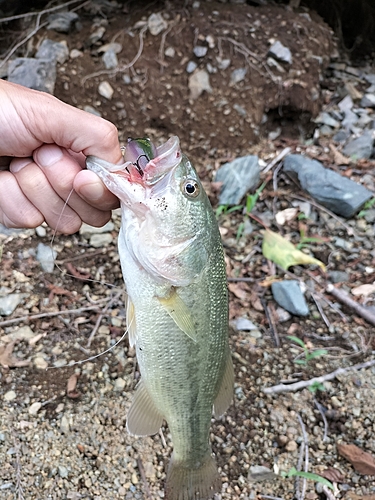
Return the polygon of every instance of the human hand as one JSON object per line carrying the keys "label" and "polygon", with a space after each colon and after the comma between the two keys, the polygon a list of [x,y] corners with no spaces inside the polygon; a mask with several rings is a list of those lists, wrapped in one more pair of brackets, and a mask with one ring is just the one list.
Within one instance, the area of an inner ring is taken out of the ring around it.
{"label": "human hand", "polygon": [[118,206],[118,200],[105,187],[94,173],[84,169],[86,155],[94,155],[114,163],[120,162],[122,158],[116,127],[112,123],[73,107],[48,94],[28,89],[21,86],[0,80],[0,222],[7,227],[19,228],[36,227],[44,221],[51,227],[68,235],[77,231],[83,222],[96,226],[104,225],[110,219],[110,210]]}

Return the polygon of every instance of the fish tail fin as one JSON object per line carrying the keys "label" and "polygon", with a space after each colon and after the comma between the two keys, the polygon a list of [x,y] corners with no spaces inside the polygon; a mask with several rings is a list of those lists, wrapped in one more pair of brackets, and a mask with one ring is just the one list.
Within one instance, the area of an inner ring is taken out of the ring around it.
{"label": "fish tail fin", "polygon": [[189,500],[193,499],[202,500],[207,500],[212,498],[215,493],[221,491],[221,482],[216,463],[211,454],[206,457],[199,468],[192,468],[186,467],[183,463],[176,460],[173,454],[169,465],[166,481],[166,500]]}

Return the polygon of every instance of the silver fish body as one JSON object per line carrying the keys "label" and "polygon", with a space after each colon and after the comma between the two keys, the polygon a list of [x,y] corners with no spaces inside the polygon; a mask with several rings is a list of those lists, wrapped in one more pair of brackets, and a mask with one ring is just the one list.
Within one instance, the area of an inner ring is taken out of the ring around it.
{"label": "silver fish body", "polygon": [[180,151],[178,139],[174,137],[156,151],[156,157],[140,168],[133,162],[126,162],[125,170],[92,157],[87,160],[88,168],[97,173],[110,190],[120,198],[122,209],[122,223],[118,242],[120,259],[128,296],[127,319],[131,345],[135,345],[141,376],[127,420],[128,431],[136,435],[149,435],[158,432],[164,419],[168,423],[173,442],[173,452],[166,480],[166,499],[174,500],[208,499],[222,487],[209,442],[209,436],[212,410],[216,417],[224,413],[231,401],[233,389],[233,370],[228,343],[228,301],[224,257],[216,220],[207,196],[191,163]]}

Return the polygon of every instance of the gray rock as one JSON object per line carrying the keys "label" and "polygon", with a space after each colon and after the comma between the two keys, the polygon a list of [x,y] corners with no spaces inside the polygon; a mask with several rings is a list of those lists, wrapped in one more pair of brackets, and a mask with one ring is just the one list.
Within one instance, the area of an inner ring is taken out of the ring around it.
{"label": "gray rock", "polygon": [[219,199],[219,204],[224,205],[235,205],[240,203],[240,202],[247,192],[252,190],[258,185],[260,177],[260,169],[258,161],[258,156],[254,155],[250,155],[235,159],[229,163],[222,165],[216,174],[215,181],[223,183]]}
{"label": "gray rock", "polygon": [[116,53],[112,49],[105,51],[102,57],[103,62],[107,70],[108,69],[113,69],[117,67],[118,65],[118,61]]}
{"label": "gray rock", "polygon": [[68,469],[64,466],[60,465],[58,465],[58,472],[60,477],[63,478],[67,478],[69,474],[69,473]]}
{"label": "gray rock", "polygon": [[309,310],[303,294],[299,285],[298,281],[294,280],[290,280],[286,281],[276,282],[272,283],[272,290],[273,296],[276,302],[283,308],[292,314],[300,316],[306,316],[309,314]]}
{"label": "gray rock", "polygon": [[343,112],[351,110],[353,107],[353,101],[350,95],[349,94],[337,104],[341,112]]}
{"label": "gray rock", "polygon": [[87,112],[100,117],[102,116],[101,112],[99,111],[95,108],[89,105],[85,105],[83,109]]}
{"label": "gray rock", "polygon": [[196,57],[201,58],[205,56],[207,54],[208,48],[207,46],[196,46],[193,48],[193,52]]}
{"label": "gray rock", "polygon": [[344,143],[350,137],[350,133],[346,130],[340,129],[333,137],[333,141],[337,142],[338,143]]}
{"label": "gray rock", "polygon": [[352,111],[350,110],[346,110],[344,113],[344,118],[342,122],[342,126],[347,127],[345,128],[351,129],[358,121],[358,115]]}
{"label": "gray rock", "polygon": [[364,75],[364,79],[369,83],[372,85],[375,85],[375,74],[367,74],[369,75]]}
{"label": "gray rock", "polygon": [[189,84],[188,82],[190,93],[190,99],[196,99],[205,91],[211,93],[212,90],[209,79],[209,75],[206,71],[202,69],[194,72],[189,78]]}
{"label": "gray rock", "polygon": [[53,62],[57,62],[61,64],[67,60],[69,56],[69,52],[68,47],[66,41],[58,42],[49,39],[45,39],[40,46],[35,56],[36,58],[49,60]]}
{"label": "gray rock", "polygon": [[344,271],[331,271],[329,272],[328,273],[329,277],[332,283],[338,283],[347,282],[349,279],[349,274]]}
{"label": "gray rock", "polygon": [[301,187],[320,203],[337,214],[348,218],[353,216],[364,204],[368,200],[372,197],[372,193],[361,185],[331,170],[327,169],[319,162],[297,154],[292,154],[285,158],[284,163],[284,171],[296,181],[300,183]]}
{"label": "gray rock", "polygon": [[104,233],[102,234],[93,234],[90,239],[90,245],[93,247],[98,248],[109,245],[113,240],[112,234],[108,233]]}
{"label": "gray rock", "polygon": [[148,28],[150,32],[153,36],[156,36],[163,31],[168,27],[168,23],[166,21],[160,13],[154,13],[149,16],[148,21]]}
{"label": "gray rock", "polygon": [[340,122],[333,118],[329,113],[325,112],[321,112],[315,120],[316,123],[323,124],[333,128],[339,128],[340,126]]}
{"label": "gray rock", "polygon": [[349,157],[353,157],[356,159],[368,159],[371,157],[373,150],[373,141],[374,143],[373,133],[370,131],[365,131],[361,136],[350,141],[348,143],[343,149],[343,154]]}
{"label": "gray rock", "polygon": [[286,47],[279,41],[276,41],[270,48],[268,54],[278,60],[282,62],[285,62],[291,64],[292,62],[292,55],[290,50]]}
{"label": "gray rock", "polygon": [[231,62],[231,60],[229,59],[222,59],[218,57],[215,59],[217,60],[219,69],[224,70],[225,70],[230,66]]}
{"label": "gray rock", "polygon": [[114,382],[114,391],[118,392],[122,392],[124,389],[126,385],[126,381],[123,378],[119,377]]}
{"label": "gray rock", "polygon": [[17,396],[15,392],[16,391],[11,390],[7,392],[6,392],[3,397],[4,401],[9,402],[15,400]]}
{"label": "gray rock", "polygon": [[363,97],[360,104],[361,104],[362,107],[366,107],[375,108],[375,96],[374,94],[366,93]]}
{"label": "gray rock", "polygon": [[53,272],[54,266],[54,262],[58,252],[49,246],[39,242],[37,249],[36,258],[40,263],[43,270],[49,273]]}
{"label": "gray rock", "polygon": [[56,65],[55,61],[45,59],[23,58],[17,58],[9,63],[9,70],[8,81],[19,84],[32,89],[47,92],[53,95],[56,79]]}
{"label": "gray rock", "polygon": [[247,72],[247,68],[236,68],[238,69],[233,70],[231,74],[230,80],[230,84],[233,85],[234,85],[242,81],[245,77]]}
{"label": "gray rock", "polygon": [[189,74],[194,72],[197,67],[197,64],[193,61],[189,61],[186,68],[187,73],[189,73]]}
{"label": "gray rock", "polygon": [[106,31],[106,28],[103,26],[99,26],[89,37],[89,42],[92,46],[93,45],[102,39]]}
{"label": "gray rock", "polygon": [[21,302],[25,296],[25,294],[17,293],[13,293],[3,297],[0,297],[0,315],[7,316],[9,316],[17,307]]}
{"label": "gray rock", "polygon": [[238,317],[240,318],[236,318],[233,322],[233,326],[238,330],[245,331],[258,330],[258,327],[251,321],[248,318],[244,317]]}
{"label": "gray rock", "polygon": [[98,87],[98,91],[101,96],[109,100],[111,100],[114,92],[114,90],[111,85],[106,81],[104,81],[100,83]]}
{"label": "gray rock", "polygon": [[54,30],[63,33],[68,33],[76,24],[79,19],[78,13],[73,12],[61,12],[48,15],[48,20],[49,23],[47,27],[48,30]]}

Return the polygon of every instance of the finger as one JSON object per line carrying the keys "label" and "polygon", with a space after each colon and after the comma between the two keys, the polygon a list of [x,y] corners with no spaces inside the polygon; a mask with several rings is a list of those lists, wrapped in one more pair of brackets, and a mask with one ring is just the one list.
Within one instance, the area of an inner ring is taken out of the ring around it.
{"label": "finger", "polygon": [[50,227],[66,234],[71,234],[77,231],[81,225],[81,220],[77,213],[65,203],[55,191],[49,182],[44,173],[35,162],[30,159],[16,159],[11,162],[10,169],[14,175],[24,195],[43,215],[45,220]]}
{"label": "finger", "polygon": [[119,199],[109,191],[95,173],[87,170],[83,170],[77,174],[74,180],[74,189],[86,202],[92,206],[99,207],[104,210],[111,210],[119,207]]}
{"label": "finger", "polygon": [[100,181],[99,188],[100,192],[99,201],[95,206],[90,205],[75,192],[73,188],[74,180],[78,173],[81,172],[81,167],[75,158],[68,152],[55,145],[44,145],[34,153],[34,158],[36,163],[45,175],[54,190],[62,200],[66,201],[67,205],[72,208],[79,217],[88,224],[96,226],[102,226],[110,219],[110,212],[105,202],[102,207],[100,201],[106,201],[104,186]]}
{"label": "finger", "polygon": [[14,175],[9,172],[0,172],[0,222],[8,228],[33,228],[39,226],[44,220],[42,213],[28,200],[20,188]]}

